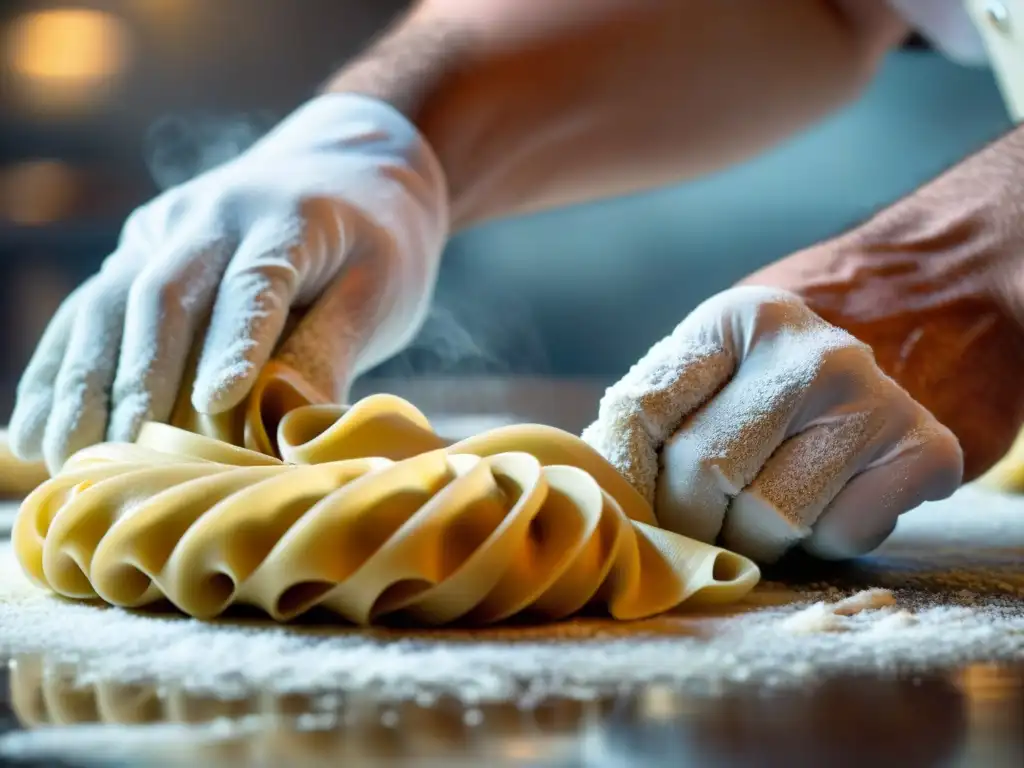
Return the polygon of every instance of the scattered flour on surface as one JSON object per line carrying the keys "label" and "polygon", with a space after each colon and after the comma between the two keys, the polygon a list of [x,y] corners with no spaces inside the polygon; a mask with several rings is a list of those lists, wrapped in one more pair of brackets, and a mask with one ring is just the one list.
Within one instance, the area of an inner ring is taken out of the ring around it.
{"label": "scattered flour on surface", "polygon": [[849,597],[842,600],[834,606],[833,613],[838,616],[852,616],[867,610],[873,610],[896,605],[896,600],[891,590],[875,588],[861,591]]}
{"label": "scattered flour on surface", "polygon": [[803,634],[825,632],[844,632],[849,628],[827,603],[818,602],[784,619],[781,623],[781,628],[788,632],[796,634]]}
{"label": "scattered flour on surface", "polygon": [[900,610],[893,613],[890,613],[878,619],[868,630],[878,634],[883,634],[887,632],[896,632],[913,626],[918,623],[917,617],[908,611],[904,610]]}
{"label": "scattered flour on surface", "polygon": [[82,685],[106,680],[171,686],[200,695],[241,696],[257,689],[277,693],[369,692],[381,701],[443,694],[467,703],[540,699],[550,695],[586,697],[654,681],[700,688],[755,684],[771,687],[806,684],[835,673],[921,670],[971,662],[1024,660],[1024,501],[967,488],[948,501],[930,504],[906,516],[889,543],[871,558],[836,569],[814,583],[764,582],[738,607],[708,614],[679,613],[631,623],[584,619],[549,626],[412,632],[355,630],[325,626],[284,627],[247,620],[204,623],[177,616],[144,614],[61,600],[30,585],[21,574],[8,544],[0,545],[0,658],[43,654],[54,663],[73,664]]}
{"label": "scattered flour on surface", "polygon": [[[896,598],[889,589],[867,589],[856,593],[835,603],[818,602],[787,617],[782,623],[783,629],[795,633],[834,632],[843,632],[853,628],[847,618],[869,611],[896,606]],[[875,623],[876,630],[880,622],[890,619],[893,615],[887,614]],[[904,620],[891,626],[909,626]],[[900,615],[913,616],[903,610]]]}

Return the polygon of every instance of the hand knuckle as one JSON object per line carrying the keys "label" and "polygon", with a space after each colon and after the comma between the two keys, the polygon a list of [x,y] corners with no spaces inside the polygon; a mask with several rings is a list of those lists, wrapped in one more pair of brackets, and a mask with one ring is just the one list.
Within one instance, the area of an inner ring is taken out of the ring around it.
{"label": "hand knuckle", "polygon": [[120,238],[122,242],[139,237],[145,229],[146,224],[146,220],[149,215],[150,208],[148,204],[139,207],[132,211],[126,218],[122,228]]}
{"label": "hand knuckle", "polygon": [[129,283],[125,280],[105,276],[92,283],[83,291],[77,311],[76,319],[88,323],[109,318],[123,316],[125,302],[127,298]]}
{"label": "hand knuckle", "polygon": [[180,287],[177,280],[167,274],[162,270],[150,270],[140,275],[132,284],[130,289],[129,302],[133,305],[152,305],[161,310],[169,309],[180,302]]}
{"label": "hand knuckle", "polygon": [[79,358],[74,358],[65,361],[61,369],[57,388],[60,392],[60,399],[67,404],[77,403],[76,407],[87,407],[87,393],[105,391],[108,376],[100,366],[99,361]]}
{"label": "hand knuckle", "polygon": [[799,297],[784,290],[773,288],[750,287],[744,289],[745,293],[738,296],[743,302],[753,304],[758,320],[771,321],[779,325],[785,325],[805,322],[807,318],[813,314]]}
{"label": "hand knuckle", "polygon": [[962,450],[958,440],[954,433],[943,425],[935,416],[922,405],[911,399],[909,395],[905,396],[910,399],[917,411],[917,419],[913,429],[919,436],[928,453],[934,458],[940,458],[951,464],[962,465]]}
{"label": "hand knuckle", "polygon": [[947,471],[956,473],[958,479],[963,473],[963,453],[959,442],[953,434],[944,429],[931,437],[930,444],[930,449],[941,466],[945,467]]}
{"label": "hand knuckle", "polygon": [[883,379],[886,375],[876,366],[871,348],[853,337],[845,334],[837,338],[833,336],[819,347],[817,354],[819,376],[852,376],[863,377],[872,375],[876,378]]}
{"label": "hand knuckle", "polygon": [[693,332],[694,327],[715,327],[721,323],[739,320],[742,327],[747,330],[771,335],[780,331],[790,331],[806,325],[808,316],[812,314],[798,297],[780,289],[757,286],[739,286],[721,292],[701,303],[686,319],[680,328],[686,327],[687,332]]}
{"label": "hand knuckle", "polygon": [[176,189],[158,199],[160,203],[160,219],[165,228],[172,229],[178,226],[192,214],[194,207],[189,196],[180,189]]}

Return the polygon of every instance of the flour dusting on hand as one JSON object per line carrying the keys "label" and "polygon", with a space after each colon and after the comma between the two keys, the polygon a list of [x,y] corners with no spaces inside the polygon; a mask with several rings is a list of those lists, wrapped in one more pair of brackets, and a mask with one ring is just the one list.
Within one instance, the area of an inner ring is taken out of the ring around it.
{"label": "flour dusting on hand", "polygon": [[687,343],[673,335],[659,342],[617,383],[608,389],[601,401],[597,420],[582,433],[581,437],[611,463],[653,507],[659,471],[659,451],[666,440],[679,426],[682,419],[708,399],[733,371],[734,360],[724,349],[703,343]]}

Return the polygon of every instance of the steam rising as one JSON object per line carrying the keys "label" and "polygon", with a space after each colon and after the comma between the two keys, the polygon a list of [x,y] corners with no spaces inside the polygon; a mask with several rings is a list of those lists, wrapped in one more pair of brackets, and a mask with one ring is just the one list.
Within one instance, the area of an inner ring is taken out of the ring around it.
{"label": "steam rising", "polygon": [[[471,275],[457,262],[447,256],[431,310],[420,333],[408,349],[373,372],[372,376],[403,378],[426,375],[548,373],[549,368],[543,340],[527,303],[520,298],[496,291],[491,284],[481,284],[479,273]],[[268,112],[251,116],[169,115],[151,125],[146,137],[145,160],[154,182],[162,190],[181,184],[240,155],[276,123],[278,119]]]}
{"label": "steam rising", "polygon": [[236,157],[243,152],[272,127],[276,120],[273,115],[267,113],[253,116],[220,117],[209,115],[170,115],[157,120],[148,130],[145,141],[146,164],[155,183],[162,190],[181,184]]}
{"label": "steam rising", "polygon": [[550,374],[545,342],[527,301],[512,294],[497,291],[479,281],[479,274],[467,275],[467,270],[457,260],[449,259],[443,268],[434,303],[420,334],[405,352],[381,366],[375,374],[396,378],[429,375],[458,375]]}

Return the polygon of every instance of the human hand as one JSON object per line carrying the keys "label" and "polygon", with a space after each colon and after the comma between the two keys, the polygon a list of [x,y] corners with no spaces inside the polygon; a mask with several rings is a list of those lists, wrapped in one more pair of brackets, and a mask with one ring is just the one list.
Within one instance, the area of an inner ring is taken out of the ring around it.
{"label": "human hand", "polygon": [[[239,157],[157,197],[129,216],[115,252],[104,261],[100,272],[75,291],[56,312],[20,382],[10,430],[13,451],[24,460],[44,458],[53,472],[75,451],[102,440],[132,441],[143,422],[169,419],[193,348],[202,344],[191,399],[197,411],[208,414],[224,412],[241,402],[279,343],[290,315],[322,299],[302,324],[301,343],[289,343],[293,358],[332,352],[342,357],[349,370],[339,370],[336,359],[311,377],[345,393],[351,378],[399,351],[420,327],[431,295],[447,230],[447,198],[442,169],[416,129],[390,106],[361,96],[333,94],[309,102]],[[322,361],[301,361],[315,369],[323,368]]]}
{"label": "human hand", "polygon": [[984,220],[977,212],[986,208],[964,190],[939,188],[918,205],[914,197],[880,214],[859,229],[794,254],[747,277],[742,284],[778,287],[797,294],[819,316],[871,346],[878,366],[956,435],[964,455],[964,482],[976,480],[1006,454],[1024,423],[1024,389],[1019,385],[1024,369],[1024,299],[1019,262],[1020,224],[1017,215],[1002,222]]}
{"label": "human hand", "polygon": [[656,344],[602,399],[597,420],[583,432],[583,438],[605,456],[652,504],[661,526],[704,542],[717,542],[761,562],[773,562],[796,544],[822,558],[839,559],[858,555],[876,548],[893,530],[898,516],[925,501],[944,499],[960,485],[963,457],[954,435],[877,367],[869,347],[818,317],[794,294],[772,288],[740,287],[720,293],[699,306],[667,337]]}

